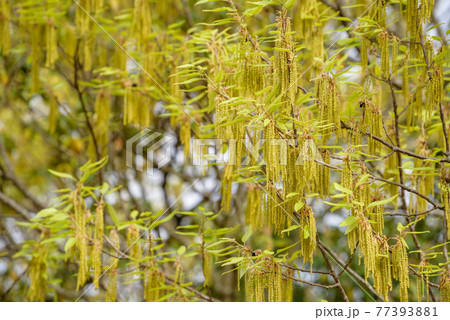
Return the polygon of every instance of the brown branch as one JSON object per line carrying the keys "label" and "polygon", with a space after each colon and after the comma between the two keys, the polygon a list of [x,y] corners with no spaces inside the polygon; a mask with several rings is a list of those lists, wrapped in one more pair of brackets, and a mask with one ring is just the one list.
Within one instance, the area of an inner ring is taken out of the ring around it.
{"label": "brown branch", "polygon": [[[352,269],[348,266],[346,272],[347,273],[352,277],[357,280],[360,284],[366,287],[375,297],[381,301],[385,301],[384,300],[375,290],[371,285],[367,282],[357,273]],[[320,244],[330,255],[338,264],[342,267],[346,265],[346,263],[340,259],[338,255],[330,248],[323,243],[323,242],[318,239],[318,244]]]}
{"label": "brown branch", "polygon": [[7,206],[21,215],[25,220],[29,221],[31,218],[29,211],[23,207],[14,200],[2,192],[0,190],[0,202],[2,202]]}
{"label": "brown branch", "polygon": [[[342,297],[345,302],[350,302],[348,297],[341,283],[338,275],[336,275],[335,271],[329,260],[326,252],[319,242],[318,243],[319,250],[320,250],[328,268],[330,271],[330,275],[332,276],[336,283],[338,289]],[[316,238],[318,242],[318,235]]]}
{"label": "brown branch", "polygon": [[302,280],[288,275],[283,274],[284,277],[295,281],[313,286],[314,286],[326,289],[330,289],[334,288],[338,286],[338,284],[336,283],[332,285],[324,285],[307,281],[306,280]]}
{"label": "brown branch", "polygon": [[[448,158],[437,158],[425,156],[418,154],[408,150],[403,149],[392,144],[379,137],[360,130],[361,134],[368,136],[370,135],[372,138],[381,143],[395,152],[399,152],[409,156],[415,158],[423,160],[428,160],[445,163],[450,163],[450,159]],[[341,128],[343,128],[349,130],[355,131],[355,129],[350,126],[342,121],[341,122]]]}

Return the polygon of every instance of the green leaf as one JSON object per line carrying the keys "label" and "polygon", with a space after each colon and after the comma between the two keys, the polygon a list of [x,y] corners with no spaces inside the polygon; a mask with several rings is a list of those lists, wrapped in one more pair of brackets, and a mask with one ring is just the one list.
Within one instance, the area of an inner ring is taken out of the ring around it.
{"label": "green leaf", "polygon": [[353,224],[348,226],[346,229],[345,233],[344,234],[346,235],[355,229],[358,225],[357,221],[356,223]]}
{"label": "green leaf", "polygon": [[73,176],[67,173],[64,173],[56,171],[49,169],[47,170],[53,175],[61,178],[65,178],[73,180],[76,180]]}
{"label": "green leaf", "polygon": [[38,212],[36,216],[37,217],[43,218],[46,217],[56,214],[58,211],[57,209],[53,208],[47,208]]}
{"label": "green leaf", "polygon": [[310,237],[309,227],[310,226],[306,225],[303,230],[304,232],[304,236],[303,234],[304,239],[306,239]]}
{"label": "green leaf", "polygon": [[136,219],[139,213],[137,210],[133,210],[130,214],[130,215],[132,219]]}
{"label": "green leaf", "polygon": [[407,247],[405,248],[409,249],[409,245],[408,247],[407,243],[404,238],[401,238],[401,241],[404,247]]}
{"label": "green leaf", "polygon": [[294,210],[298,212],[304,205],[305,204],[304,201],[301,200],[297,202],[294,206]]}
{"label": "green leaf", "polygon": [[348,226],[353,224],[358,221],[358,218],[354,216],[350,216],[346,218],[339,226]]}
{"label": "green leaf", "polygon": [[384,205],[388,203],[393,201],[394,200],[398,197],[398,194],[390,198],[378,201],[373,202],[368,205],[367,208],[369,208],[380,205]]}
{"label": "green leaf", "polygon": [[285,232],[287,233],[296,229],[300,228],[300,226],[296,224],[297,225],[292,225],[292,226],[282,231],[281,233],[285,233]]}
{"label": "green leaf", "polygon": [[76,239],[72,237],[73,238],[69,238],[65,244],[64,248],[65,252],[67,252],[75,245],[76,241]]}
{"label": "green leaf", "polygon": [[335,183],[334,184],[335,189],[344,193],[351,195],[353,193],[352,190],[350,190],[346,188],[345,188],[339,184]]}
{"label": "green leaf", "polygon": [[358,182],[355,186],[355,188],[356,188],[366,181],[370,176],[371,178],[371,175],[370,174],[366,174],[362,176],[361,176]]}
{"label": "green leaf", "polygon": [[450,243],[450,241],[448,242],[446,242],[432,247],[427,250],[427,251],[430,250],[431,250],[441,247]]}
{"label": "green leaf", "polygon": [[180,257],[181,256],[186,252],[186,247],[183,245],[181,246],[177,249],[177,253]]}
{"label": "green leaf", "polygon": [[244,242],[244,243],[251,237],[252,233],[252,226],[250,226],[248,227],[246,232],[242,238],[242,242]]}

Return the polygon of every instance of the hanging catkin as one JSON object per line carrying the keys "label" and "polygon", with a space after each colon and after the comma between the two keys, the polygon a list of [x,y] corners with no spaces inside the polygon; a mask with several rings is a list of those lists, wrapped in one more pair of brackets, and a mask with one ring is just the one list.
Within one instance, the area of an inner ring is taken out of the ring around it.
{"label": "hanging catkin", "polygon": [[103,197],[99,203],[95,215],[95,224],[93,244],[92,253],[92,261],[94,272],[94,281],[95,289],[97,290],[99,286],[99,280],[102,274],[102,263],[101,256],[103,248],[104,221],[104,211],[103,213],[104,205]]}
{"label": "hanging catkin", "polygon": [[418,269],[418,274],[419,274],[416,278],[416,290],[418,302],[422,302],[422,297],[426,297],[427,302],[429,302],[429,289],[428,291],[429,283],[429,279],[428,275],[429,269],[427,268],[429,264],[428,260],[425,259],[420,262]]}
{"label": "hanging catkin", "polygon": [[38,301],[42,302],[45,301],[45,296],[47,285],[47,263],[48,251],[47,247],[43,243],[38,243],[36,249],[32,253],[32,258],[30,262],[29,268],[29,272],[30,284],[28,290],[27,297],[29,301]]}
{"label": "hanging catkin", "polygon": [[306,205],[305,205],[300,213],[300,221],[299,219],[300,229],[301,255],[303,259],[303,267],[309,261],[312,270],[314,252],[316,248],[316,234],[317,234],[315,217],[311,207]]}
{"label": "hanging catkin", "polygon": [[264,127],[263,138],[264,139],[263,152],[264,161],[266,165],[266,175],[267,179],[276,183],[280,183],[280,169],[279,165],[280,153],[280,142],[285,142],[277,138],[275,125],[273,121],[269,121],[269,123]]}
{"label": "hanging catkin", "polygon": [[40,88],[39,68],[41,56],[41,52],[39,46],[41,39],[41,27],[38,23],[32,26],[30,33],[31,49],[31,61],[32,65],[31,76],[31,82],[32,80],[31,89],[32,93],[37,93]]}
{"label": "hanging catkin", "polygon": [[180,139],[183,146],[185,160],[190,158],[191,150],[190,144],[191,142],[191,120],[189,116],[185,114],[185,115],[181,116],[180,135]]}
{"label": "hanging catkin", "polygon": [[71,195],[74,209],[76,241],[79,257],[79,266],[77,282],[77,290],[85,284],[88,278],[88,273],[89,269],[88,262],[88,255],[87,232],[87,215],[84,203],[84,199],[80,196],[80,192],[78,189],[73,191]]}
{"label": "hanging catkin", "polygon": [[443,94],[444,82],[442,67],[435,67],[430,70],[428,80],[425,89],[425,111],[426,109],[425,118],[425,122],[427,122],[431,119],[431,115],[434,109],[439,105],[443,98]]}
{"label": "hanging catkin", "polygon": [[11,14],[10,1],[8,0],[2,0],[0,9],[0,46],[2,50],[3,55],[6,56],[8,55],[11,47],[10,27],[11,21]]}
{"label": "hanging catkin", "polygon": [[290,19],[286,16],[286,11],[282,11],[277,18],[277,37],[275,45],[274,82],[275,87],[278,83],[281,85],[282,99],[283,105],[280,111],[286,115],[290,115],[292,110],[292,106],[295,102],[297,90],[297,62],[295,52],[295,46],[292,39],[291,23]]}
{"label": "hanging catkin", "polygon": [[381,238],[378,238],[376,248],[375,259],[375,263],[373,273],[374,288],[379,294],[383,296],[385,301],[388,302],[388,295],[390,290],[392,290],[392,283],[391,268],[389,248],[387,241],[385,237]]}
{"label": "hanging catkin", "polygon": [[399,63],[398,59],[399,43],[400,38],[399,40],[395,35],[392,35],[392,74],[395,78],[397,76]]}
{"label": "hanging catkin", "polygon": [[[339,105],[338,93],[338,89],[337,84],[333,78],[326,74],[322,74],[315,83],[315,97],[316,97],[319,110],[319,120],[323,122],[324,125],[331,123],[334,124],[334,129],[339,137],[341,133],[340,115],[341,111]],[[326,142],[326,140],[331,133],[331,129],[326,129],[323,134],[324,142]]]}
{"label": "hanging catkin", "polygon": [[221,193],[222,197],[221,204],[225,213],[230,211],[230,207],[232,195],[232,189],[233,179],[234,167],[231,163],[227,163],[224,170],[221,187]]}
{"label": "hanging catkin", "polygon": [[403,243],[403,242],[399,240],[392,249],[392,272],[393,278],[400,282],[400,298],[401,302],[408,302],[409,275],[408,262],[408,254],[406,248]]}
{"label": "hanging catkin", "polygon": [[101,90],[97,95],[95,103],[96,124],[95,129],[97,143],[100,149],[100,153],[103,158],[108,154],[109,136],[109,125],[111,109],[110,102],[110,95],[109,91],[105,90]]}
{"label": "hanging catkin", "polygon": [[[117,268],[119,259],[115,257],[116,252],[112,249],[112,254],[110,258],[110,266],[108,270],[108,282],[105,297],[106,302],[116,302],[117,284],[117,276],[118,272]],[[110,233],[110,238],[115,247],[116,248],[120,249],[120,241],[117,232],[113,229]]]}
{"label": "hanging catkin", "polygon": [[361,39],[361,48],[360,52],[361,56],[361,68],[366,71],[368,63],[368,59],[370,43],[366,36],[362,34]]}
{"label": "hanging catkin", "polygon": [[[142,251],[140,241],[141,236],[140,238],[139,228],[134,225],[131,224],[128,228],[127,239],[127,243],[129,250],[129,254],[132,259],[137,261],[141,259],[142,257]],[[138,267],[138,262],[136,265],[137,269]]]}
{"label": "hanging catkin", "polygon": [[282,201],[280,197],[281,190],[276,188],[274,184],[269,181],[267,187],[266,185],[263,201],[263,210],[264,220],[263,225],[271,229],[273,232],[281,235],[281,233],[285,228],[290,226],[291,221],[283,206]]}
{"label": "hanging catkin", "polygon": [[147,40],[151,32],[151,21],[150,0],[135,0],[134,5],[133,24],[132,31],[135,37],[137,44],[137,49],[140,50]]}
{"label": "hanging catkin", "polygon": [[55,26],[53,21],[49,20],[46,25],[46,63],[46,67],[53,68],[55,62],[58,58],[57,36],[56,26]]}
{"label": "hanging catkin", "polygon": [[440,291],[440,301],[443,302],[450,302],[450,271],[448,270],[444,270],[442,273],[440,281],[439,289]]}
{"label": "hanging catkin", "polygon": [[371,6],[371,18],[376,21],[379,26],[384,27],[386,24],[386,9],[385,11],[386,2],[383,0],[375,0],[373,4]]}
{"label": "hanging catkin", "polygon": [[283,284],[284,284],[281,266],[277,263],[270,260],[263,264],[266,268],[256,267],[250,268],[246,273],[246,302],[265,302],[267,293],[267,302],[283,302]]}
{"label": "hanging catkin", "polygon": [[384,77],[384,78],[388,79],[390,77],[389,68],[390,57],[389,54],[389,36],[388,31],[384,30],[378,34],[378,42],[380,46],[381,50],[381,70]]}
{"label": "hanging catkin", "polygon": [[362,256],[364,259],[364,263],[365,279],[367,280],[371,275],[374,276],[377,265],[377,252],[378,248],[377,244],[377,240],[374,238],[372,228],[370,222],[361,214],[363,213],[358,213],[358,217],[360,221],[358,221],[358,233],[360,253],[360,260]]}
{"label": "hanging catkin", "polygon": [[50,134],[53,134],[55,131],[58,123],[59,111],[59,107],[55,97],[51,96],[49,99],[50,109],[49,118],[48,123],[49,121],[49,126],[48,130]]}
{"label": "hanging catkin", "polygon": [[245,213],[246,219],[246,224],[252,226],[253,230],[260,230],[263,225],[263,217],[261,197],[261,189],[257,186],[252,184],[248,186],[247,199],[247,204]]}
{"label": "hanging catkin", "polygon": [[[441,192],[440,191],[441,196],[441,200],[443,204],[444,207],[444,211],[447,224],[446,227],[447,227],[447,231],[450,230],[450,173],[448,168],[445,168],[441,170],[440,177],[440,185],[439,185]],[[448,231],[447,234],[447,239],[450,240],[450,235]]]}

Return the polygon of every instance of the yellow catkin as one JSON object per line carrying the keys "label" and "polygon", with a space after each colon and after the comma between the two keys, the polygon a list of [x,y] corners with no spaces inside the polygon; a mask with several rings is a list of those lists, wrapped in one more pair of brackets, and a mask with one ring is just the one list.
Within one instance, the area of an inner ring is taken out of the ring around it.
{"label": "yellow catkin", "polygon": [[140,241],[139,241],[141,237],[140,238],[139,228],[134,225],[130,225],[128,228],[127,239],[127,244],[129,248],[129,254],[132,259],[136,260],[140,260],[142,257],[142,251]]}
{"label": "yellow catkin", "polygon": [[151,17],[150,4],[150,0],[134,0],[134,11],[133,18],[134,16],[132,31],[136,39],[137,45],[138,50],[141,49],[150,35],[151,31]]}
{"label": "yellow catkin", "polygon": [[[282,301],[285,302],[292,302],[293,296],[293,280],[287,277],[284,277],[282,281]],[[291,269],[287,269],[285,273],[286,273],[287,276],[292,277],[294,276],[294,270]]]}
{"label": "yellow catkin", "polygon": [[[261,62],[261,54],[248,42],[241,45],[241,50],[244,52],[241,58],[242,68],[240,80],[240,87],[242,87],[244,91],[244,94],[252,96],[257,92],[265,88],[265,69]],[[254,44],[257,45],[257,42]]]}
{"label": "yellow catkin", "polygon": [[364,36],[361,36],[361,66],[363,70],[366,70],[367,68],[368,63],[368,59],[370,43],[366,36],[362,35]]}
{"label": "yellow catkin", "polygon": [[[339,137],[341,134],[341,125],[340,118],[341,110],[338,96],[339,96],[337,84],[333,78],[326,74],[322,74],[316,82],[314,91],[319,110],[319,120],[325,125],[329,124],[333,124],[335,132]],[[331,129],[325,129],[323,132],[324,144],[331,133]]]}
{"label": "yellow catkin", "polygon": [[306,205],[305,205],[300,213],[300,222],[299,220],[300,228],[301,256],[303,257],[303,267],[309,261],[312,270],[313,258],[314,252],[316,248],[316,234],[317,234],[315,217],[311,207]]}
{"label": "yellow catkin", "polygon": [[426,260],[421,261],[418,268],[418,273],[420,275],[416,277],[416,284],[417,296],[418,302],[421,302],[423,297],[426,297],[427,303],[429,300],[429,292],[428,288],[429,284],[429,280],[428,273],[429,271],[427,267],[429,264],[428,260],[424,259]]}
{"label": "yellow catkin", "polygon": [[382,205],[377,205],[372,208],[372,214],[371,219],[373,219],[376,223],[374,226],[374,230],[380,235],[384,234],[383,233],[384,225],[384,206]]}
{"label": "yellow catkin", "polygon": [[[125,90],[124,105],[124,124],[145,125],[148,117],[149,110],[146,110],[148,106],[140,101],[140,93],[138,89],[136,84],[127,83]],[[148,111],[148,112],[144,112],[144,111]]]}
{"label": "yellow catkin", "polygon": [[260,230],[263,226],[263,217],[261,197],[261,190],[259,186],[251,185],[248,187],[247,200],[247,204],[245,213],[246,217],[246,224],[252,226],[253,230]]}
{"label": "yellow catkin", "polygon": [[310,192],[320,192],[320,177],[321,165],[316,162],[316,160],[321,160],[321,156],[319,151],[317,148],[312,136],[307,135],[301,144],[298,158],[296,164],[302,171],[302,175],[301,179],[303,179],[306,186],[308,186]]}
{"label": "yellow catkin", "polygon": [[[375,155],[379,151],[380,147],[380,143],[371,136],[380,137],[378,138],[383,138],[382,110],[380,105],[381,101],[377,101],[374,103],[367,101],[365,104],[364,125],[364,128],[369,130],[370,134],[368,138],[369,154]],[[382,100],[378,98],[377,100]]]}
{"label": "yellow catkin", "polygon": [[28,289],[27,295],[28,301],[45,301],[45,296],[47,285],[47,262],[48,250],[44,244],[38,244],[36,249],[32,253],[32,258],[30,262],[29,269],[30,285]]}
{"label": "yellow catkin", "polygon": [[39,46],[41,38],[40,25],[36,24],[31,27],[30,35],[31,45],[31,61],[32,65],[31,76],[32,80],[31,91],[36,94],[40,88],[39,68],[41,56]]}
{"label": "yellow catkin", "polygon": [[403,98],[405,102],[405,104],[410,101],[410,95],[409,74],[408,61],[410,58],[410,56],[408,54],[405,58],[405,63],[402,69],[402,88]]}
{"label": "yellow catkin", "polygon": [[232,195],[232,188],[233,180],[234,166],[229,163],[226,164],[223,176],[221,187],[221,192],[222,196],[221,205],[223,208],[224,212],[228,212],[230,211],[230,207]]}
{"label": "yellow catkin", "polygon": [[444,86],[443,77],[442,67],[435,67],[429,72],[430,77],[427,82],[425,89],[425,111],[426,109],[425,118],[425,122],[427,122],[431,119],[431,115],[433,111],[441,102],[443,98],[443,90]]}
{"label": "yellow catkin", "polygon": [[11,9],[9,0],[2,0],[0,10],[0,46],[2,50],[3,55],[6,56],[8,55],[11,47],[11,33],[10,29],[11,19]]}
{"label": "yellow catkin", "polygon": [[284,202],[280,199],[281,195],[281,190],[276,188],[276,186],[272,183],[270,183],[266,186],[263,201],[263,210],[264,220],[263,225],[269,228],[275,233],[282,235],[281,233],[285,228],[290,226],[291,221],[285,211],[282,202]]}
{"label": "yellow catkin", "polygon": [[[110,93],[106,90],[101,90],[97,95],[95,102],[95,116],[96,114],[95,123],[95,133],[98,146],[100,149],[99,151],[101,156],[104,157],[108,154],[109,136],[109,126],[111,110],[110,99]],[[93,149],[93,142],[91,145]]]}
{"label": "yellow catkin", "polygon": [[326,165],[325,164],[330,164],[330,155],[329,151],[325,150],[321,150],[322,160],[324,163],[326,163],[319,166],[319,180],[318,185],[319,189],[320,197],[324,199],[325,198],[329,195],[330,175],[330,168]]}
{"label": "yellow catkin", "polygon": [[48,21],[46,25],[46,67],[53,68],[55,62],[58,58],[57,36],[56,26],[55,26],[53,21]]}
{"label": "yellow catkin", "polygon": [[98,203],[97,209],[95,215],[95,224],[93,244],[92,255],[92,262],[94,270],[94,281],[95,289],[97,290],[99,286],[99,280],[102,274],[102,263],[101,256],[103,248],[104,221],[104,211],[103,213],[104,203],[102,198],[99,204]]}
{"label": "yellow catkin", "polygon": [[[249,269],[246,273],[246,302],[265,302],[267,297],[267,302],[278,302],[287,301],[283,299],[288,299],[292,292],[292,284],[287,281],[283,280],[283,274],[280,264],[270,260],[268,260],[263,262],[262,267],[254,267]],[[283,285],[287,285],[287,288],[283,288]]]}
{"label": "yellow catkin", "polygon": [[186,159],[190,158],[190,154],[191,150],[190,146],[191,140],[191,124],[189,116],[185,115],[181,117],[183,118],[182,119],[180,127],[180,139],[183,146],[185,159]]}
{"label": "yellow catkin", "polygon": [[164,286],[165,278],[164,274],[154,267],[150,267],[146,272],[145,281],[144,296],[145,302],[154,302],[159,300],[163,296],[164,292]]}
{"label": "yellow catkin", "polygon": [[[425,195],[434,194],[434,176],[430,174],[425,175],[418,175],[414,177],[412,183],[415,187],[418,192]],[[429,149],[425,132],[423,132],[417,141],[415,152],[421,155],[427,157],[431,156],[431,150]],[[410,214],[425,212],[427,209],[428,202],[424,199],[416,195],[415,198],[415,204],[411,209]],[[419,159],[414,159],[414,168],[427,167],[434,167],[434,164],[428,161],[424,161]]]}
{"label": "yellow catkin", "polygon": [[401,302],[408,302],[409,275],[408,262],[408,254],[406,248],[402,242],[403,241],[398,241],[392,249],[392,272],[393,278],[400,282],[400,286],[399,290]]}
{"label": "yellow catkin", "polygon": [[373,273],[374,288],[379,294],[383,296],[385,301],[388,301],[388,294],[392,289],[392,285],[391,266],[389,248],[386,238],[379,238],[377,241],[375,257],[375,263]]}
{"label": "yellow catkin", "polygon": [[389,72],[389,62],[390,58],[389,53],[389,36],[388,31],[384,30],[378,34],[378,42],[381,49],[381,69],[382,73],[385,78],[389,78],[390,73]]}
{"label": "yellow catkin", "polygon": [[51,96],[49,100],[50,107],[49,120],[48,119],[49,125],[48,130],[50,134],[53,134],[55,132],[58,122],[59,112],[58,107],[59,107],[55,97]]}
{"label": "yellow catkin", "polygon": [[297,90],[297,62],[295,52],[295,46],[292,38],[291,23],[290,19],[286,16],[286,11],[282,11],[277,18],[277,38],[275,44],[274,85],[280,84],[283,106],[282,104],[281,112],[287,115],[291,115],[292,107],[295,101]]}
{"label": "yellow catkin", "polygon": [[[105,297],[106,302],[116,302],[117,286],[117,280],[118,272],[117,268],[119,259],[115,257],[116,252],[112,249],[112,255],[110,258],[110,266],[108,270],[108,282]],[[116,248],[120,248],[120,241],[117,232],[113,229],[110,233],[110,238],[112,242]]]}
{"label": "yellow catkin", "polygon": [[398,59],[399,45],[399,39],[394,35],[392,35],[392,74],[395,78],[397,76],[399,63]]}
{"label": "yellow catkin", "polygon": [[366,280],[371,276],[375,277],[375,271],[377,264],[377,242],[373,235],[371,225],[369,221],[364,217],[360,214],[358,214],[359,221],[358,224],[358,233],[360,253],[360,260],[362,256],[364,258],[364,262],[365,278]]}
{"label": "yellow catkin", "polygon": [[[343,187],[349,190],[353,190],[353,175],[351,167],[351,163],[349,159],[347,158],[343,160],[342,174],[341,179],[341,183]],[[347,202],[350,202],[350,198],[348,196],[347,198]]]}
{"label": "yellow catkin", "polygon": [[88,273],[89,269],[88,264],[88,254],[87,231],[87,215],[84,203],[84,200],[81,196],[78,189],[72,193],[72,199],[73,203],[75,220],[75,224],[76,242],[79,255],[79,266],[77,282],[77,290],[85,284],[88,278]]}
{"label": "yellow catkin", "polygon": [[[447,224],[446,223],[447,231],[450,230],[450,172],[448,168],[446,168],[441,170],[440,177],[440,189],[441,199],[442,203],[443,203],[445,216]],[[447,234],[447,239],[450,240],[450,235],[448,231]]]}
{"label": "yellow catkin", "polygon": [[160,271],[158,267],[158,263],[154,253],[153,243],[153,239],[151,235],[149,235],[148,244],[148,254],[149,260],[144,271],[144,298],[146,302],[152,302],[157,301],[166,294],[164,289],[165,283],[165,277],[164,273]]}
{"label": "yellow catkin", "polygon": [[448,270],[444,270],[441,276],[439,288],[440,292],[440,301],[443,302],[450,302],[450,271]]}
{"label": "yellow catkin", "polygon": [[386,2],[383,0],[376,0],[371,6],[371,18],[376,21],[379,26],[384,27],[386,24],[386,9],[385,11]]}
{"label": "yellow catkin", "polygon": [[283,141],[277,138],[276,130],[274,122],[270,121],[264,128],[264,132],[263,133],[264,137],[263,153],[264,161],[266,165],[266,175],[267,179],[276,183],[280,183],[280,169],[279,165],[280,159],[280,142],[283,143]]}

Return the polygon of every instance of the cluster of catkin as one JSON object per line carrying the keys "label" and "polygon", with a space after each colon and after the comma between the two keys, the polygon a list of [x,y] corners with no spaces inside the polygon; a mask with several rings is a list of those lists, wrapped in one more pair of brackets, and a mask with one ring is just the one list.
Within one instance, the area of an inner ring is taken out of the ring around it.
{"label": "cluster of catkin", "polygon": [[268,260],[262,263],[261,267],[254,267],[249,269],[246,273],[246,302],[265,302],[267,297],[267,302],[284,302],[292,300],[292,282],[293,281],[283,276],[281,265],[272,261]]}

